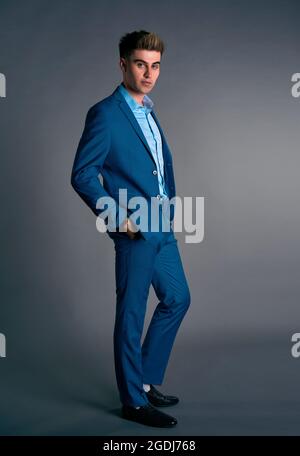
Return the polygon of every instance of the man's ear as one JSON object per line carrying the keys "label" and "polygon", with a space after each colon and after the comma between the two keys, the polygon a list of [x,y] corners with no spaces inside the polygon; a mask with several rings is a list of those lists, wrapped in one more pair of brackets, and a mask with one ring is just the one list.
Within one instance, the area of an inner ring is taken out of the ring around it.
{"label": "man's ear", "polygon": [[124,58],[121,58],[120,61],[120,66],[122,70],[126,71],[127,65],[126,67],[126,62]]}

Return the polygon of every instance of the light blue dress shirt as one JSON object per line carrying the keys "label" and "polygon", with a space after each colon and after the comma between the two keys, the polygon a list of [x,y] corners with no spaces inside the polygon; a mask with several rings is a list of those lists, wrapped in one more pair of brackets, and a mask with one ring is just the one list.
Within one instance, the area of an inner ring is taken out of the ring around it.
{"label": "light blue dress shirt", "polygon": [[162,151],[162,142],[160,132],[151,114],[151,111],[154,105],[151,99],[145,94],[143,98],[143,105],[140,105],[130,94],[122,82],[118,87],[118,89],[125,99],[132,111],[141,128],[149,146],[156,164],[159,189],[160,194],[162,198],[168,198],[168,195],[166,191],[164,176],[164,163]]}

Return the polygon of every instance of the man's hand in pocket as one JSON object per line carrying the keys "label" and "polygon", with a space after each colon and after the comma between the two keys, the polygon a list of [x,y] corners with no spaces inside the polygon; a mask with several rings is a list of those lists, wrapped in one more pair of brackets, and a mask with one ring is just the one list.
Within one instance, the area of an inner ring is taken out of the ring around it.
{"label": "man's hand in pocket", "polygon": [[[126,233],[129,237],[129,238],[133,240],[134,239],[138,237],[138,231],[135,229],[137,228],[134,224],[130,219],[126,219],[124,223],[124,228],[125,226]],[[134,231],[135,230],[137,231]]]}

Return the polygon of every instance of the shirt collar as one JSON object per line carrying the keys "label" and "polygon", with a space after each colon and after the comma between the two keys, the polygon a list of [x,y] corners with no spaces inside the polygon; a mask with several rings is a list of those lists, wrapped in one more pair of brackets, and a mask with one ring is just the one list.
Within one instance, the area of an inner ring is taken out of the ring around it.
{"label": "shirt collar", "polygon": [[123,83],[123,82],[119,84],[118,89],[124,97],[127,102],[132,110],[138,112],[143,111],[148,114],[149,113],[150,113],[153,108],[154,104],[152,100],[146,95],[144,95],[143,100],[143,105],[140,105],[130,94]]}

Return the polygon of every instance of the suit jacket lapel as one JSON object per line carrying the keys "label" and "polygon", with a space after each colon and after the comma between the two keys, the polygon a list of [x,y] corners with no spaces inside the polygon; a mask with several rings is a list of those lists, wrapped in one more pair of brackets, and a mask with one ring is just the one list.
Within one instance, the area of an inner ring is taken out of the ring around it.
{"label": "suit jacket lapel", "polygon": [[[155,161],[148,143],[139,124],[134,115],[123,96],[119,92],[117,88],[116,88],[112,95],[118,100],[120,108],[125,115],[129,121],[146,148],[146,149],[155,165],[156,165]],[[151,114],[156,123],[161,135],[162,141],[162,150],[164,161],[164,172],[167,173],[166,162],[169,162],[169,158],[170,152],[162,129],[160,125],[154,110],[152,110]]]}
{"label": "suit jacket lapel", "polygon": [[142,142],[146,148],[146,149],[154,163],[155,165],[155,161],[152,155],[150,148],[141,128],[134,115],[123,96],[119,93],[118,89],[116,88],[112,95],[117,99],[120,108],[126,117],[127,118]]}

